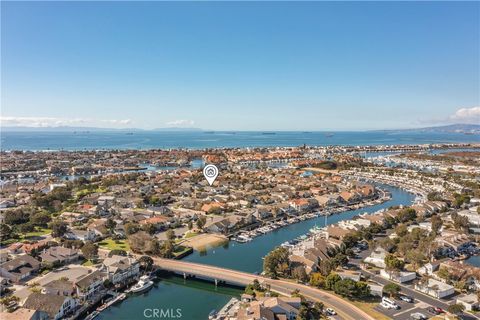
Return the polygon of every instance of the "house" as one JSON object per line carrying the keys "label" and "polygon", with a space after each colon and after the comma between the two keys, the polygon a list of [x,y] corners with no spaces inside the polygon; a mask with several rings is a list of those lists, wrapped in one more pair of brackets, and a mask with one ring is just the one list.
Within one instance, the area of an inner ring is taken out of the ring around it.
{"label": "house", "polygon": [[403,283],[411,281],[415,279],[416,277],[416,273],[414,272],[397,271],[389,272],[384,269],[380,269],[380,276],[383,276],[382,277],[399,283]]}
{"label": "house", "polygon": [[96,296],[101,295],[103,288],[103,283],[107,276],[102,270],[97,270],[84,276],[78,279],[74,284],[76,289],[76,293],[80,300],[83,302],[87,300],[94,300]]}
{"label": "house", "polygon": [[57,295],[68,296],[72,296],[74,295],[76,291],[73,282],[63,278],[59,278],[61,279],[54,280],[48,283],[43,286],[42,293],[46,294]]}
{"label": "house", "polygon": [[39,270],[40,262],[31,256],[27,255],[21,255],[16,258],[1,264],[0,267],[0,275],[5,278],[15,283],[19,283],[34,273]]}
{"label": "house", "polygon": [[35,310],[39,310],[44,312],[48,315],[48,319],[53,320],[57,320],[62,318],[68,315],[73,313],[73,312],[77,306],[76,300],[70,297],[59,295],[36,293],[31,293],[25,301],[23,305],[24,308]]}
{"label": "house", "polygon": [[8,312],[4,312],[0,313],[0,319],[5,320],[48,320],[49,318],[48,314],[46,312],[38,310],[34,310],[25,308],[22,307],[10,313]]}
{"label": "house", "polygon": [[79,250],[72,248],[68,248],[61,246],[56,246],[44,249],[40,256],[42,264],[49,264],[53,265],[64,264],[70,263],[77,260],[79,257]]}
{"label": "house", "polygon": [[461,304],[465,306],[465,310],[468,311],[473,311],[480,310],[480,304],[479,299],[477,295],[472,293],[472,294],[458,296],[456,300],[457,304]]}
{"label": "house", "polygon": [[435,280],[436,279],[428,279],[428,281],[422,283],[422,282],[415,284],[415,289],[422,292],[427,294],[436,298],[441,298],[446,297],[451,295],[455,293],[454,287],[443,282]]}
{"label": "house", "polygon": [[372,251],[370,255],[364,259],[364,262],[375,266],[381,268],[385,268],[386,266],[385,262],[386,250],[380,247],[378,247],[373,251]]}
{"label": "house", "polygon": [[90,229],[86,230],[82,230],[74,229],[65,234],[64,237],[67,239],[72,240],[91,241],[95,241],[97,236],[97,235],[94,230]]}
{"label": "house", "polygon": [[237,314],[237,320],[262,320],[266,319],[271,320],[277,319],[290,320],[296,319],[299,311],[301,301],[300,298],[268,297],[257,300],[251,301],[240,308]]}
{"label": "house", "polygon": [[417,272],[421,275],[432,275],[438,268],[440,264],[439,262],[430,262],[432,263],[428,263],[418,269]]}
{"label": "house", "polygon": [[106,270],[108,278],[114,285],[127,282],[129,280],[135,278],[139,275],[139,265],[138,261],[134,258],[116,255],[111,256],[113,257],[108,257],[103,261],[103,265]]}

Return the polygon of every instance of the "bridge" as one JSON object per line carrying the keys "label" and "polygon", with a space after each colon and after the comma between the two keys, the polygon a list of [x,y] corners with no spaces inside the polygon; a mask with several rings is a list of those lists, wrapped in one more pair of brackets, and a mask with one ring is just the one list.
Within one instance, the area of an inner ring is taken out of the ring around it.
{"label": "bridge", "polygon": [[374,318],[346,300],[340,298],[326,291],[286,280],[278,279],[272,279],[257,275],[239,271],[207,265],[196,263],[152,257],[155,263],[160,269],[172,272],[180,275],[186,278],[193,277],[213,281],[217,284],[220,283],[227,283],[241,286],[245,286],[251,283],[256,279],[264,286],[269,286],[271,290],[277,293],[289,296],[293,291],[297,290],[307,299],[324,303],[328,307],[334,308],[343,319],[352,320],[374,320]]}

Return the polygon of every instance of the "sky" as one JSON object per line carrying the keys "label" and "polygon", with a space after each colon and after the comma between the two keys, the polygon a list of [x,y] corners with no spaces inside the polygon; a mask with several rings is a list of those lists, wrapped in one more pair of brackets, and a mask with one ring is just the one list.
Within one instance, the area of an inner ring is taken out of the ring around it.
{"label": "sky", "polygon": [[90,126],[120,128],[192,127],[213,130],[352,130],[409,128],[454,123],[480,123],[480,2],[161,2],[2,2],[1,7],[1,126]]}

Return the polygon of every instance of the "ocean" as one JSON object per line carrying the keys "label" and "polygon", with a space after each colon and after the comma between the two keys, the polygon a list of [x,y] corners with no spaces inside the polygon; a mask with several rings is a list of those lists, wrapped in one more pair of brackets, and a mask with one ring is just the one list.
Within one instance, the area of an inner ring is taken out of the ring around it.
{"label": "ocean", "polygon": [[235,132],[220,131],[216,132],[194,131],[187,132],[147,131],[136,131],[129,133],[122,131],[109,132],[105,131],[85,132],[48,132],[44,131],[32,132],[4,132],[0,133],[0,149],[4,151],[13,150],[27,150],[31,151],[50,150],[83,150],[126,149],[163,149],[182,148],[197,149],[231,147],[264,147],[287,146],[300,146],[305,144],[311,146],[342,145],[386,145],[409,144],[446,143],[457,143],[461,142],[480,143],[480,135],[468,135],[457,133],[449,133],[374,131],[356,132],[290,132],[286,131],[268,132],[239,131]]}

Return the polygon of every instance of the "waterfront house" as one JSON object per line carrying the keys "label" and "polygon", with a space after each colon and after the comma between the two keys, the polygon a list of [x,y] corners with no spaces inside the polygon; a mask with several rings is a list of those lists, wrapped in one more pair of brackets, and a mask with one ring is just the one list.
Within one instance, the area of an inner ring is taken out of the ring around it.
{"label": "waterfront house", "polygon": [[108,279],[115,285],[125,283],[135,278],[140,274],[139,265],[138,261],[134,258],[116,255],[111,256],[113,257],[108,257],[103,261],[103,265],[106,271]]}
{"label": "waterfront house", "polygon": [[0,313],[0,319],[5,320],[48,320],[49,318],[48,314],[43,311],[24,308],[22,307],[10,313],[11,312],[4,312]]}
{"label": "waterfront house", "polygon": [[100,270],[96,270],[78,279],[75,283],[76,293],[79,299],[83,302],[89,300],[94,300],[97,296],[102,294],[103,288],[103,283],[107,276],[104,272]]}
{"label": "waterfront house", "polygon": [[47,294],[53,295],[72,296],[76,293],[75,287],[73,282],[69,280],[64,278],[59,278],[61,279],[54,280],[48,283],[43,286],[42,293]]}
{"label": "waterfront house", "polygon": [[39,310],[44,312],[48,315],[48,319],[53,320],[57,320],[63,318],[68,315],[73,313],[77,305],[76,300],[70,297],[60,295],[48,294],[37,293],[33,292],[35,293],[30,294],[23,304],[24,308],[35,310]]}
{"label": "waterfront house", "polygon": [[40,262],[31,256],[27,255],[21,255],[17,257],[0,265],[0,275],[5,278],[15,283],[18,283],[24,280],[39,270]]}

